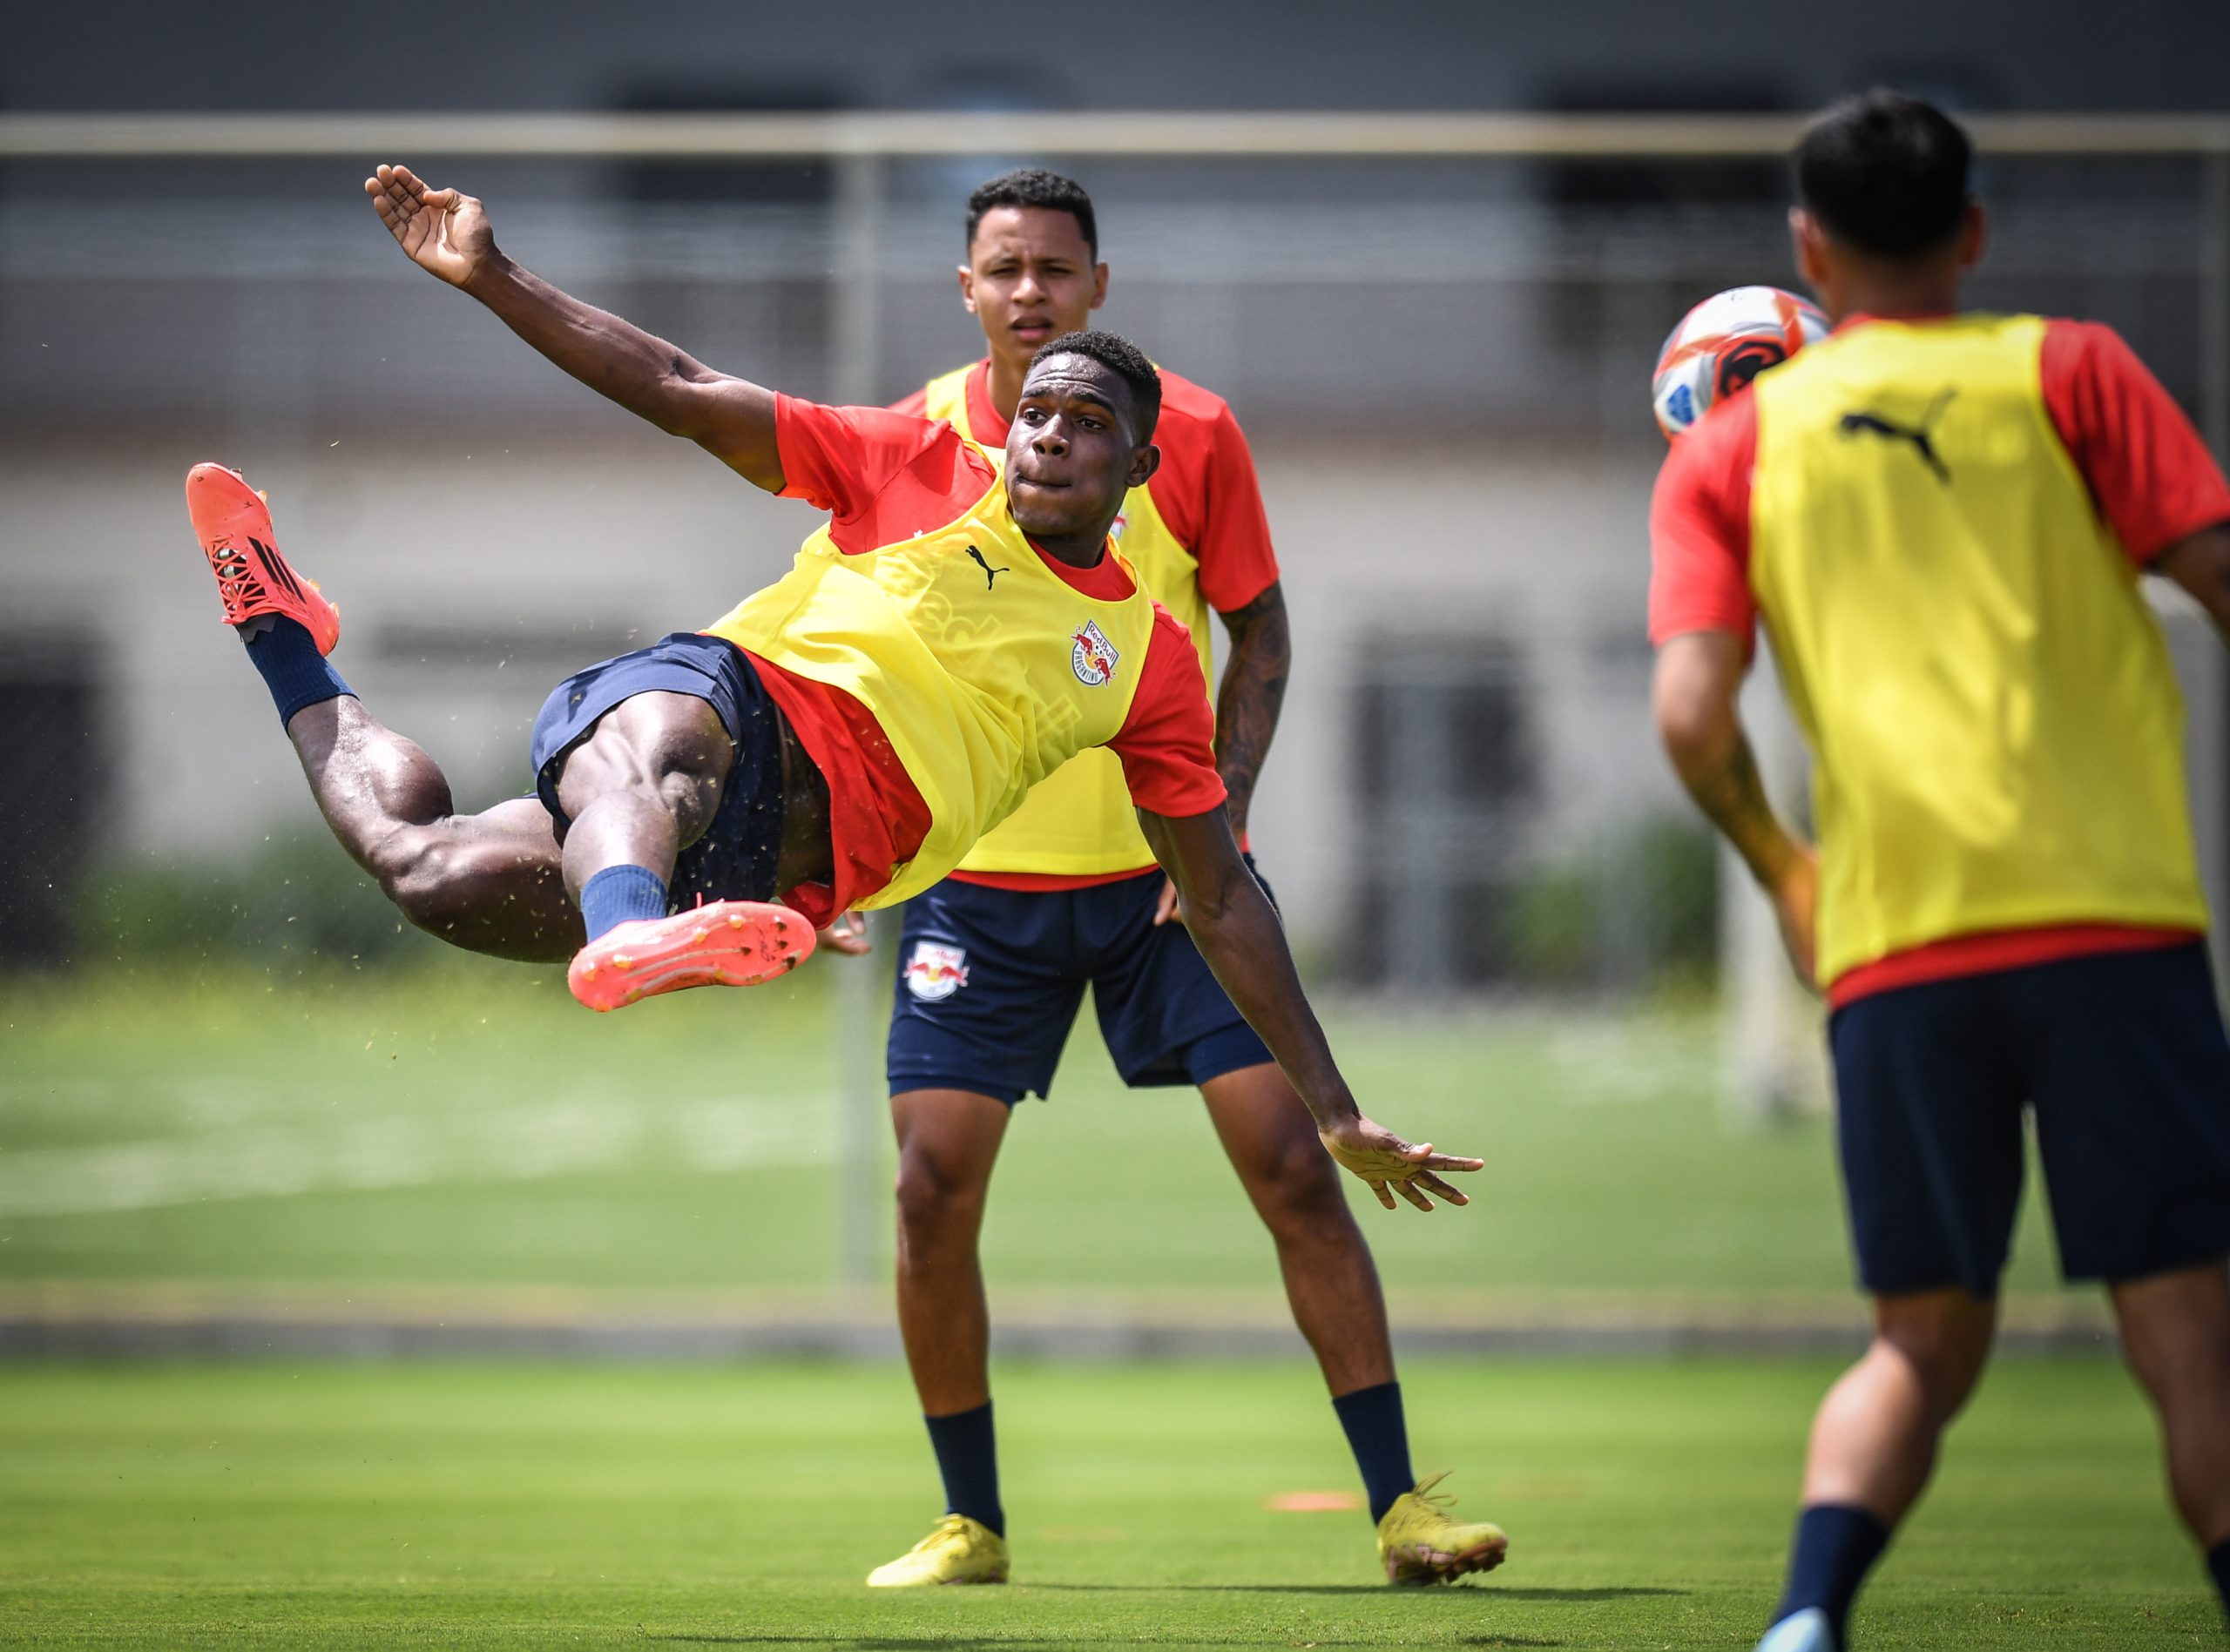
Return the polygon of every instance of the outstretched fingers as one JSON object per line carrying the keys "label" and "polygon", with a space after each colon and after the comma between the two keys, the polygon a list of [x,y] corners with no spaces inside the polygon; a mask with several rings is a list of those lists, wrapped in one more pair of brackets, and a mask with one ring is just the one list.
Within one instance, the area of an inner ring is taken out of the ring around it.
{"label": "outstretched fingers", "polygon": [[1418,1187],[1416,1178],[1405,1178],[1397,1184],[1402,1197],[1419,1210],[1429,1212],[1435,1209],[1433,1203]]}
{"label": "outstretched fingers", "polygon": [[1421,1170],[1405,1183],[1406,1187],[1414,1188],[1433,1194],[1452,1204],[1463,1205],[1469,1203],[1469,1197],[1431,1172]]}
{"label": "outstretched fingers", "polygon": [[1468,1172],[1483,1169],[1484,1159],[1435,1152],[1429,1143],[1411,1150],[1412,1161],[1423,1170]]}

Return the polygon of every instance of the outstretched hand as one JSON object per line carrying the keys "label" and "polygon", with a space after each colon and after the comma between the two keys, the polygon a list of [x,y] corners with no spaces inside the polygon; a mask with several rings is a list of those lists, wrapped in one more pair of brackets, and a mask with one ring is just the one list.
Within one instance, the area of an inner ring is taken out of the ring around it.
{"label": "outstretched hand", "polygon": [[866,955],[871,952],[872,946],[865,918],[856,911],[841,914],[819,932],[817,944],[820,948],[848,956]]}
{"label": "outstretched hand", "polygon": [[1429,1143],[1414,1145],[1359,1114],[1330,1130],[1320,1130],[1320,1138],[1337,1163],[1368,1183],[1383,1207],[1395,1209],[1395,1192],[1422,1211],[1435,1209],[1429,1193],[1456,1205],[1468,1204],[1468,1197],[1435,1173],[1442,1170],[1468,1172],[1483,1169],[1483,1160],[1437,1153]]}
{"label": "outstretched hand", "polygon": [[463,288],[496,252],[491,229],[481,202],[454,189],[431,190],[406,166],[381,165],[363,185],[382,220],[411,260],[449,284]]}

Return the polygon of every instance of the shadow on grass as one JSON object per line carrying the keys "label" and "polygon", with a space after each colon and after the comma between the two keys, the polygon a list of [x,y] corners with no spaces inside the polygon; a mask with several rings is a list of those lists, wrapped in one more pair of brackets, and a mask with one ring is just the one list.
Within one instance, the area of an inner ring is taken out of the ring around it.
{"label": "shadow on grass", "polygon": [[1374,1596],[1403,1600],[1445,1598],[1457,1592],[1519,1601],[1583,1602],[1628,1598],[1686,1595],[1684,1589],[1646,1586],[1579,1588],[1510,1587],[1489,1581],[1476,1584],[1459,1583],[1432,1589],[1393,1589],[1383,1584],[1365,1583],[1347,1585],[1200,1584],[1131,1585],[1053,1582],[1033,1582],[1011,1586],[1018,1592],[1037,1590],[1092,1593],[1118,1592],[1168,1593],[1172,1592],[1243,1593]]}
{"label": "shadow on grass", "polygon": [[[652,1641],[693,1644],[842,1648],[848,1652],[943,1652],[956,1646],[995,1647],[1004,1652],[1074,1652],[1075,1649],[1137,1645],[1135,1639],[1085,1633],[1074,1635],[970,1635],[946,1637],[904,1637],[835,1631],[821,1635],[675,1633],[646,1635]],[[1409,1600],[1436,1597],[1423,1592],[1390,1591],[1383,1585],[1175,1584],[1160,1586],[1049,1582],[1015,1586],[1017,1592],[1262,1594],[1359,1596]],[[1508,1588],[1489,1584],[1466,1591],[1477,1599],[1577,1603],[1631,1598],[1678,1596],[1688,1591],[1661,1587]],[[1448,1644],[1470,1648],[1554,1649],[1567,1643],[1519,1635],[1487,1634],[1451,1637]],[[1233,1635],[1186,1644],[1200,1648],[1294,1645],[1289,1631],[1257,1637]],[[1321,1648],[1384,1646],[1382,1633],[1351,1637],[1320,1637],[1308,1643]]]}

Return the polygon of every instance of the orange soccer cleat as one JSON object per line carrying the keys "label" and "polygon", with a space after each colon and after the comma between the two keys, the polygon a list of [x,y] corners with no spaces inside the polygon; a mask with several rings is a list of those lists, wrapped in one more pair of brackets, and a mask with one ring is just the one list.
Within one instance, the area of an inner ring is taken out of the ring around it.
{"label": "orange soccer cleat", "polygon": [[611,1011],[658,994],[707,985],[752,986],[788,972],[811,955],[816,941],[808,920],[787,907],[768,903],[733,900],[713,902],[662,919],[623,921],[582,948],[569,968],[569,988],[581,1003],[599,1012]]}
{"label": "orange soccer cleat", "polygon": [[296,575],[277,549],[267,502],[236,471],[206,462],[190,469],[186,482],[186,502],[195,534],[216,575],[226,624],[238,626],[261,615],[280,616],[296,620],[309,632],[321,654],[330,654],[340,636],[339,608],[323,597],[315,583]]}

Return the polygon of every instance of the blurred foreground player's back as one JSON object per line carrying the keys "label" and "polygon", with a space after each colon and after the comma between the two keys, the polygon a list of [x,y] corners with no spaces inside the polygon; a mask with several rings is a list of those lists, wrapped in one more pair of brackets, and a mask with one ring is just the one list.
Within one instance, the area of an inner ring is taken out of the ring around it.
{"label": "blurred foreground player's back", "polygon": [[[1798,969],[1829,998],[1842,1163],[1861,1278],[1876,1302],[1875,1344],[1825,1401],[1814,1428],[1787,1592],[1763,1645],[1781,1652],[1841,1647],[1856,1588],[1927,1480],[1939,1436],[1981,1374],[2021,1189],[2024,1109],[2033,1110],[2064,1274],[2108,1283],[2130,1359],[2161,1412],[2177,1503],[2225,1588],[2230,1570],[2230,1051],[2213,993],[2182,760],[2182,706],[2141,575],[2166,574],[2230,626],[2230,490],[2182,413],[2116,335],[2096,324],[1956,313],[1959,287],[1984,242],[1964,133],[1929,105],[1880,91],[1830,110],[1798,146],[1797,261],[1836,327],[1676,442],[1652,504],[1652,620],[1659,729],[1683,779],[1773,898]],[[1816,855],[1773,816],[1733,707],[1760,616],[1815,762]]]}

